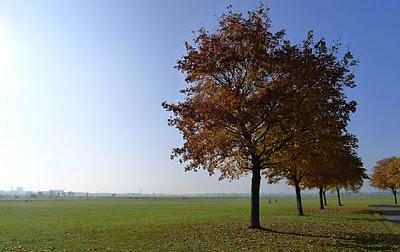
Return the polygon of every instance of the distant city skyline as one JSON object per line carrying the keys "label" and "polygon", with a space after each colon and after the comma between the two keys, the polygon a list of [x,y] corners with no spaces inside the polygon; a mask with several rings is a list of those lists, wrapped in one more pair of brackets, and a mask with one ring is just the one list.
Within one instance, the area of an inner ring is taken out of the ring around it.
{"label": "distant city skyline", "polygon": [[[228,4],[232,4],[234,10],[248,11],[257,7],[261,1],[177,1],[77,1],[0,1],[0,190],[8,190],[12,187],[22,186],[27,190],[36,191],[58,188],[68,191],[96,192],[191,193],[248,193],[250,186],[250,177],[244,177],[237,181],[219,181],[217,176],[210,177],[206,172],[185,173],[182,165],[169,159],[172,148],[180,145],[181,137],[176,130],[167,126],[168,114],[161,107],[161,101],[179,101],[178,90],[185,86],[184,76],[173,68],[176,62],[184,53],[184,42],[192,40],[192,31],[204,26],[212,31],[216,31],[218,18],[225,11]],[[400,33],[398,29],[400,1],[337,1],[333,2],[311,1],[284,1],[272,0],[263,2],[270,8],[273,30],[286,29],[289,39],[299,42],[304,39],[308,30],[313,29],[317,36],[325,36],[328,42],[339,39],[361,60],[355,71],[358,85],[348,96],[358,102],[357,112],[352,116],[350,129],[359,139],[359,153],[369,174],[377,160],[400,154],[400,135],[397,130],[400,123],[400,87],[398,78]],[[284,183],[270,185],[263,180],[261,193],[294,193],[294,189]],[[366,182],[362,192],[376,192]]]}
{"label": "distant city skyline", "polygon": [[[30,190],[24,190],[23,187],[18,187],[14,190],[0,190],[0,197],[13,197],[17,196],[22,199],[26,198],[53,197],[87,197],[100,196],[113,197],[117,196],[121,197],[140,196],[150,197],[154,196],[169,197],[179,197],[183,196],[200,197],[204,197],[211,196],[209,197],[230,196],[250,196],[249,192],[234,192],[228,193],[224,192],[194,193],[175,193],[153,192],[141,192],[143,191],[135,192],[109,192],[105,191],[101,192],[90,192],[58,189],[36,190],[38,191]],[[386,195],[390,195],[391,197],[391,192],[387,191],[355,192],[350,190],[346,190],[342,189],[340,194],[352,194],[363,195],[367,194]],[[290,192],[270,193],[272,192],[262,192],[261,195],[263,197],[284,196],[290,196],[294,194]],[[303,196],[309,195],[316,196],[318,195],[318,190],[303,190]],[[336,191],[328,191],[326,194],[336,196]]]}

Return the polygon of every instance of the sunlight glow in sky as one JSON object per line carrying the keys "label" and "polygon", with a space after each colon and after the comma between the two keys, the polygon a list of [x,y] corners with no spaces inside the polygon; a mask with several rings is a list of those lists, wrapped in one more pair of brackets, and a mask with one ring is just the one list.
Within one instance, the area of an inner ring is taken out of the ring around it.
{"label": "sunlight glow in sky", "polygon": [[[214,31],[219,17],[229,3],[241,10],[254,9],[261,1],[123,1],[45,1],[0,1],[0,190],[8,190],[13,186],[22,186],[28,190],[58,189],[95,192],[162,192],[166,193],[249,192],[249,178],[231,182],[219,182],[217,177],[209,177],[205,172],[185,173],[182,166],[169,158],[172,147],[179,146],[181,139],[176,130],[168,127],[166,121],[168,115],[161,107],[162,100],[174,101],[179,99],[178,91],[184,84],[182,75],[173,68],[177,59],[184,53],[184,41],[192,39],[191,31],[203,25]],[[396,1],[338,1],[324,3],[320,1],[264,1],[269,6],[274,29],[287,28],[288,38],[300,42],[310,28],[318,35],[323,35],[330,41],[340,38],[360,59],[361,64],[356,70],[358,87],[348,95],[359,102],[358,112],[352,117],[351,131],[358,135],[360,142],[359,152],[368,170],[381,158],[400,154],[400,135],[398,131],[400,123],[400,89],[398,73],[400,53],[397,47],[400,43],[399,16],[400,3]],[[266,193],[293,192],[286,184],[270,185],[264,183],[261,190]]]}

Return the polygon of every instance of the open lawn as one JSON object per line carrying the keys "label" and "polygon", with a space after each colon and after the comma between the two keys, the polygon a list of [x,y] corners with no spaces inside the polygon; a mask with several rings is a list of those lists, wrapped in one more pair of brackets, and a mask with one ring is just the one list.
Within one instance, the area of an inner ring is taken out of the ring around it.
{"label": "open lawn", "polygon": [[0,251],[15,251],[19,245],[26,251],[121,251],[176,250],[180,251],[195,250],[215,250],[220,251],[255,250],[264,251],[268,250],[295,251],[309,250],[316,251],[387,250],[400,251],[400,227],[383,219],[368,205],[381,204],[392,204],[392,197],[343,196],[343,207],[337,207],[334,195],[328,198],[328,208],[323,211],[318,210],[318,197],[304,196],[305,216],[300,218],[295,215],[295,197],[280,197],[276,203],[269,204],[263,197],[261,218],[264,230],[249,230],[247,226],[249,211],[249,198],[219,198],[177,199],[93,199],[35,200],[28,202],[21,200],[0,200]]}

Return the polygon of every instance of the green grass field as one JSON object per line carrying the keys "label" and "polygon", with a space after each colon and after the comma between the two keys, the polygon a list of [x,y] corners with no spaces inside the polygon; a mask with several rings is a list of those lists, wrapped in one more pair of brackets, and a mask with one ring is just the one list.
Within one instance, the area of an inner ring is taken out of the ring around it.
{"label": "green grass field", "polygon": [[309,196],[304,198],[305,217],[295,216],[295,197],[278,198],[278,203],[267,204],[265,197],[262,203],[262,224],[267,230],[249,230],[247,226],[249,211],[249,198],[202,198],[185,200],[181,199],[95,199],[35,200],[28,202],[21,200],[0,200],[0,251],[16,251],[19,245],[26,251],[158,251],[175,250],[182,251],[204,250],[229,251],[245,250],[300,251],[306,250],[319,251],[400,250],[400,227],[384,220],[368,205],[377,204],[392,204],[391,197],[343,196],[343,207],[336,207],[335,197],[328,197],[328,208],[323,211],[318,210],[318,198]]}

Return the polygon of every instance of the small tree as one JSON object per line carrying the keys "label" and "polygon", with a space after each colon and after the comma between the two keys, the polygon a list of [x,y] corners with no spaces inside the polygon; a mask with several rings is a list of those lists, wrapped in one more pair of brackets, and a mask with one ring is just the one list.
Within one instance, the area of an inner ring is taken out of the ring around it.
{"label": "small tree", "polygon": [[356,192],[362,187],[364,179],[368,179],[365,168],[363,168],[363,164],[360,158],[356,152],[350,150],[346,150],[343,154],[339,156],[335,163],[339,167],[343,168],[341,173],[337,174],[332,185],[328,189],[337,193],[338,205],[342,206],[340,195],[340,189],[342,188]]}
{"label": "small tree", "polygon": [[400,187],[400,157],[392,157],[390,158],[386,158],[381,160],[374,166],[373,171],[371,178],[371,185],[381,190],[390,190],[393,194],[395,203],[397,206],[397,191]]}
{"label": "small tree", "polygon": [[307,176],[303,179],[303,187],[311,189],[315,188],[319,190],[320,209],[324,209],[326,202],[324,192],[338,186],[339,184],[343,186],[356,187],[356,183],[360,183],[366,175],[361,160],[357,155],[355,151],[357,140],[352,134],[345,134],[343,135],[335,136],[333,135],[321,142],[321,147],[314,150],[314,154],[310,164],[310,171]]}

